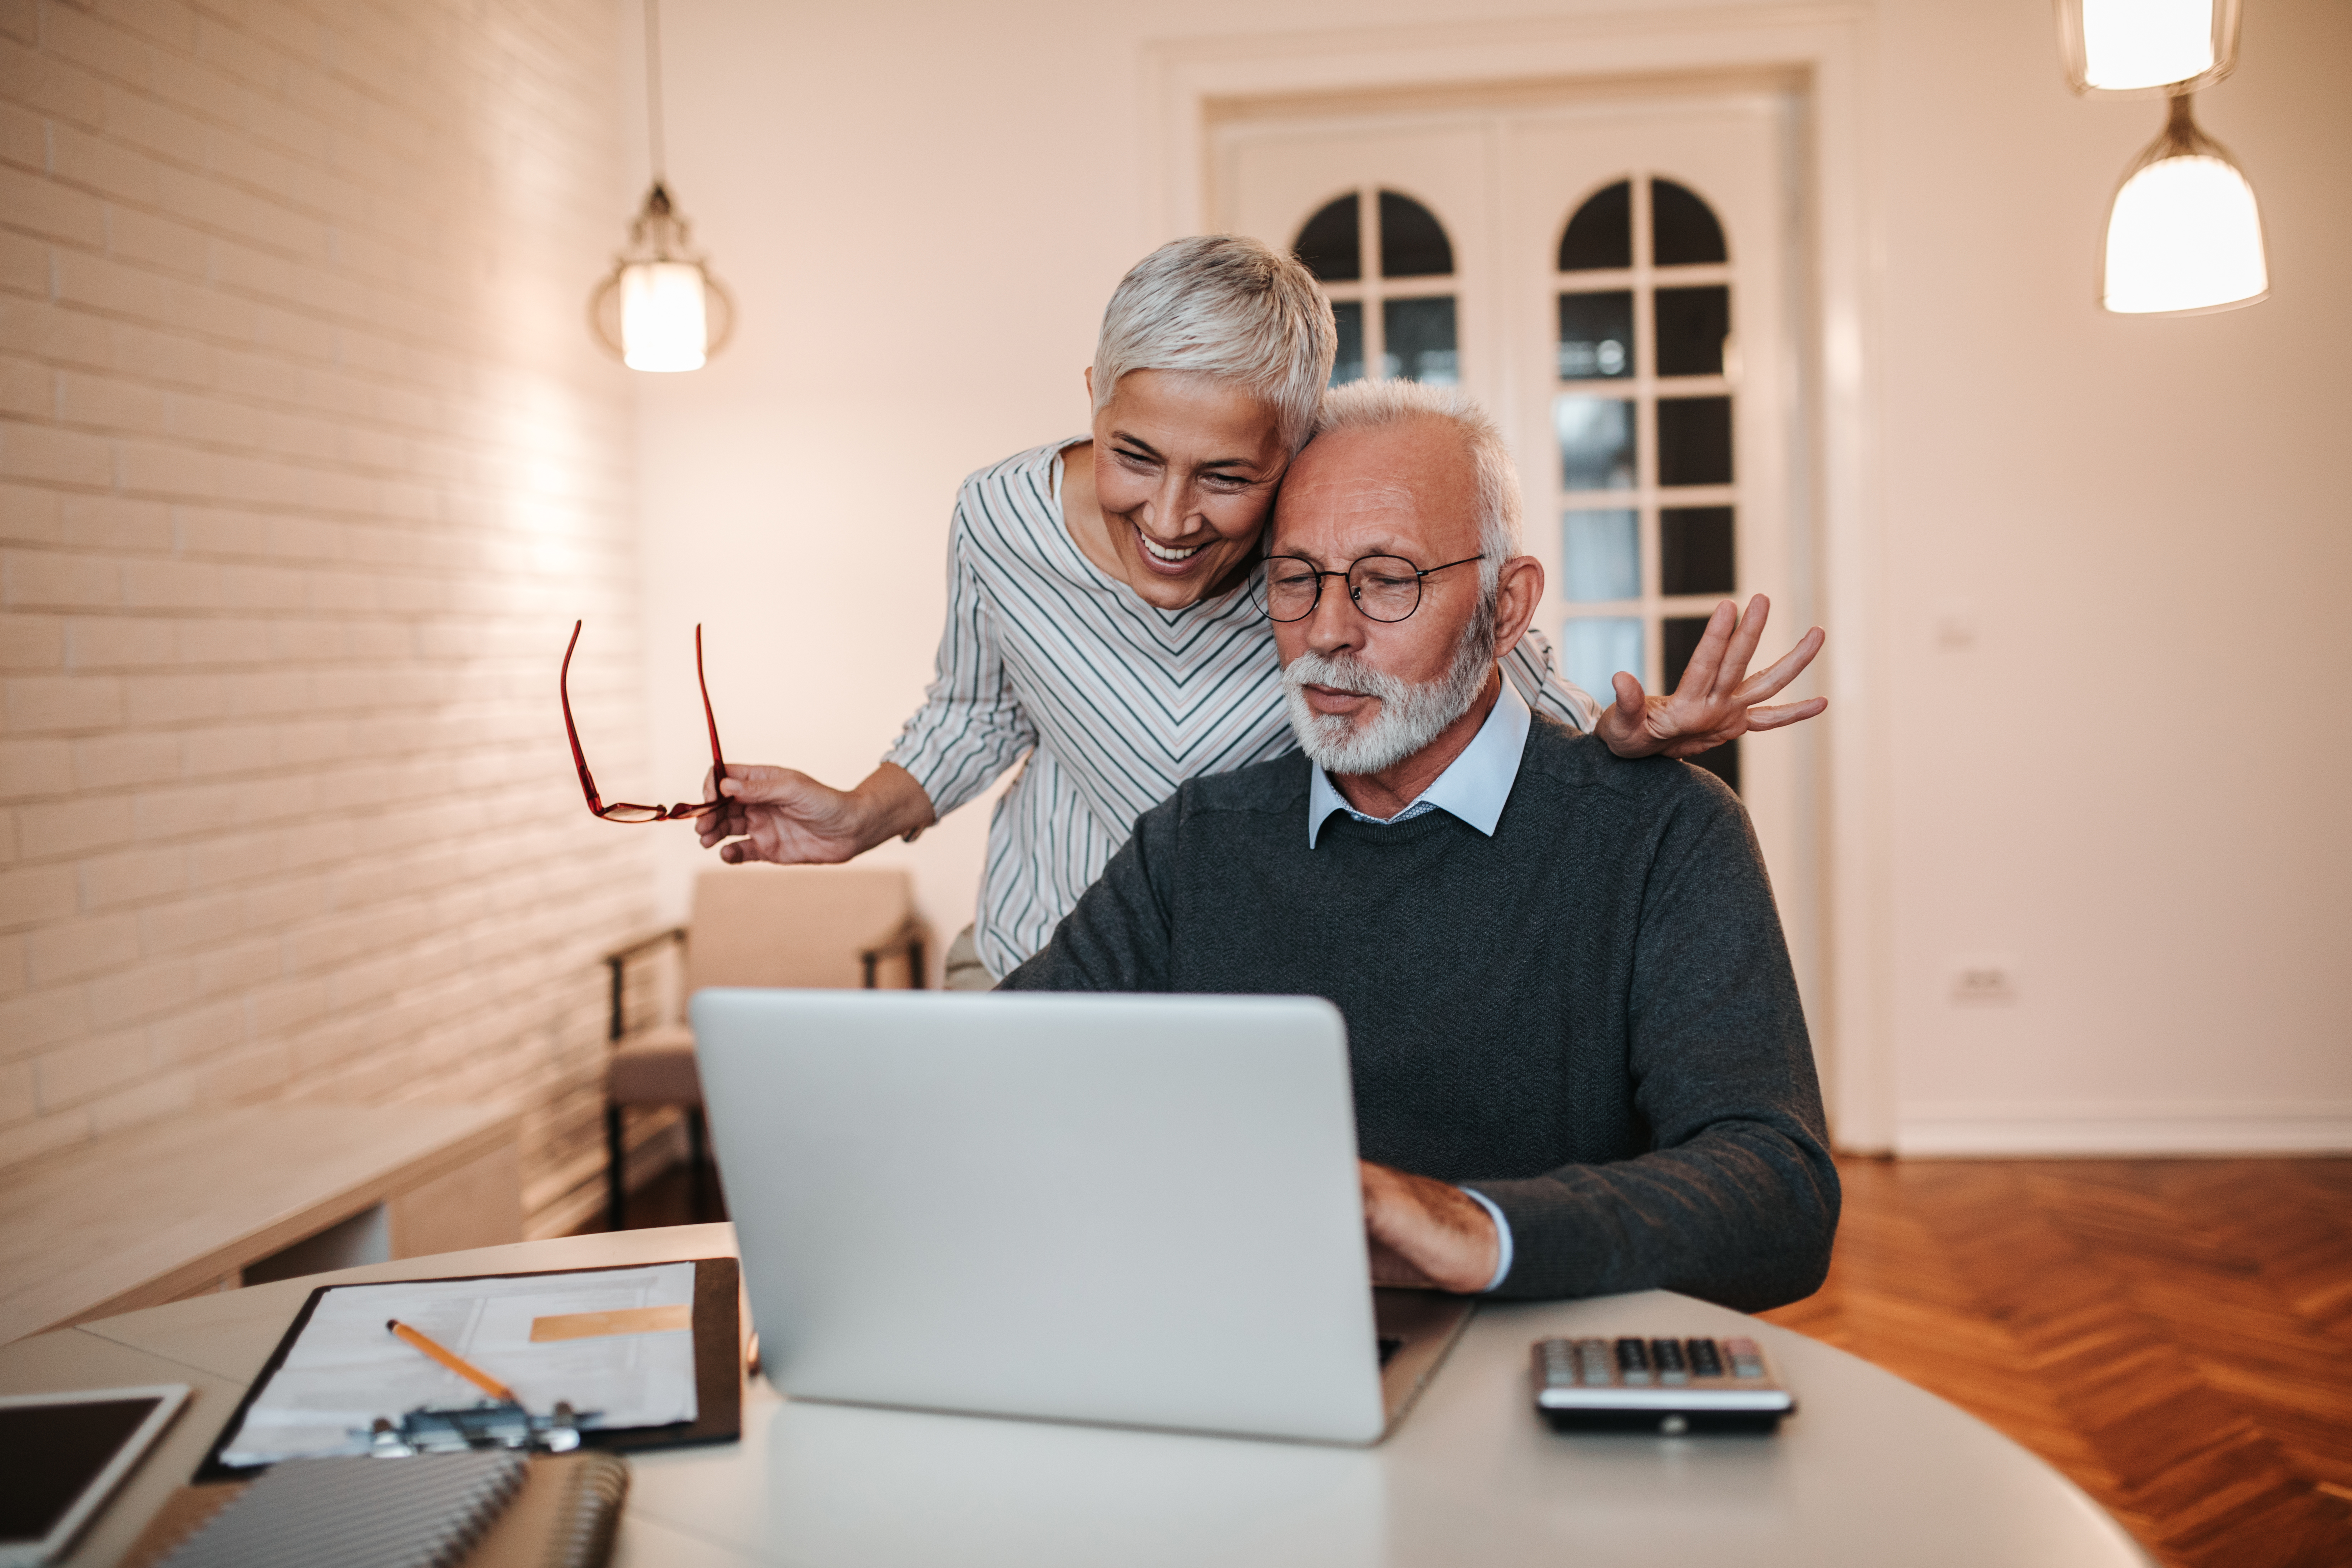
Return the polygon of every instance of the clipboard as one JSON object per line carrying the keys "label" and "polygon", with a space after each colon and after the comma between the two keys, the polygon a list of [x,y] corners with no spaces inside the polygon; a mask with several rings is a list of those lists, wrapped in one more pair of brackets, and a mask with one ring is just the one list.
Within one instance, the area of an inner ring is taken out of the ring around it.
{"label": "clipboard", "polygon": [[[736,1441],[740,1437],[744,1366],[740,1311],[740,1271],[737,1258],[723,1257],[667,1261],[692,1261],[695,1270],[691,1320],[697,1404],[696,1420],[656,1426],[586,1429],[582,1435],[583,1448],[631,1451]],[[222,1461],[223,1452],[288,1358],[325,1295],[337,1285],[316,1287],[214,1440],[192,1484],[252,1479],[268,1468],[267,1464],[232,1465]],[[398,1281],[356,1281],[351,1283],[447,1283],[525,1278],[539,1274],[576,1275],[624,1271],[648,1267],[642,1263],[590,1268],[520,1271]]]}

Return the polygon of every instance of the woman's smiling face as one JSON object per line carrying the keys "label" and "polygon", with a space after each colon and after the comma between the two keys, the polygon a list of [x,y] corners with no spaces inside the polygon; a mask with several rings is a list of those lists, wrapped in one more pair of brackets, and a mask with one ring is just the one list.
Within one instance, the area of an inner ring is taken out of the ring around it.
{"label": "woman's smiling face", "polygon": [[1094,494],[1124,578],[1145,601],[1163,609],[1182,608],[1234,582],[1252,559],[1289,457],[1273,405],[1228,378],[1201,373],[1142,370],[1124,374],[1092,424]]}

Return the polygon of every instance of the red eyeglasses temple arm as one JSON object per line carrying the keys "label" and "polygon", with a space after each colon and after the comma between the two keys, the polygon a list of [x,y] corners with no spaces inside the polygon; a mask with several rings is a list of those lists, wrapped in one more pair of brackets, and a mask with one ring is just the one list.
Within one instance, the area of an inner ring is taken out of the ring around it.
{"label": "red eyeglasses temple arm", "polygon": [[698,623],[696,635],[698,680],[704,704],[713,761],[713,785],[728,776],[703,668],[702,626]]}
{"label": "red eyeglasses temple arm", "polygon": [[568,670],[583,624],[577,619],[559,674],[559,690],[571,749],[587,804],[592,812],[601,817],[604,812],[581,745],[568,699]]}

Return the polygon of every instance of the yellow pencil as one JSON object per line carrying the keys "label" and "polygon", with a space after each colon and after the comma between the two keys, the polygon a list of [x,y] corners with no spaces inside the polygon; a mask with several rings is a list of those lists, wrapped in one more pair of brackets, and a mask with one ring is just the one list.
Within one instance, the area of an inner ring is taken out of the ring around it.
{"label": "yellow pencil", "polygon": [[508,1403],[520,1405],[520,1400],[509,1387],[418,1331],[395,1320],[387,1320],[387,1329],[394,1334],[439,1363],[464,1377],[494,1398]]}

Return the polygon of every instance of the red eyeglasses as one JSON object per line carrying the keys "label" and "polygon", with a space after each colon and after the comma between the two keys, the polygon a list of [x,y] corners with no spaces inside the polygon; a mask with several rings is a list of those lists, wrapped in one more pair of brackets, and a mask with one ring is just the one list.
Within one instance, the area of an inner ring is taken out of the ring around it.
{"label": "red eyeglasses", "polygon": [[[568,699],[568,670],[583,624],[577,620],[567,647],[559,679],[559,689],[571,747],[589,810],[599,818],[619,823],[644,823],[697,818],[721,808],[726,803],[718,799],[695,803],[680,803],[668,807],[625,803],[603,804],[582,749]],[[696,627],[697,668],[710,740],[712,761],[712,787],[728,776],[703,670],[700,625]]]}

